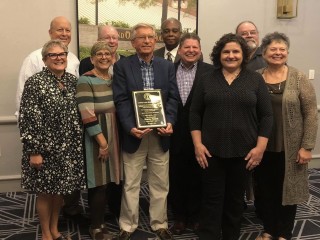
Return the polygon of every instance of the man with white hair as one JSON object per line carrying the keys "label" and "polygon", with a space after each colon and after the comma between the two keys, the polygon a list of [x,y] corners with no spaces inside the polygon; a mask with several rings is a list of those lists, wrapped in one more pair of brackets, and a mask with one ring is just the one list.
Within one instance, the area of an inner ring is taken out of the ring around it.
{"label": "man with white hair", "polygon": [[[119,40],[119,36],[118,32],[116,28],[110,25],[103,25],[98,27],[98,41],[105,41],[108,45],[110,48],[112,52],[112,62],[113,64],[121,58],[125,56],[117,54],[117,52]],[[93,69],[93,65],[91,62],[90,57],[88,57],[81,60],[79,70],[80,75],[84,74],[84,73]],[[108,71],[112,71],[113,67],[111,66]],[[112,72],[111,75],[113,74]]]}

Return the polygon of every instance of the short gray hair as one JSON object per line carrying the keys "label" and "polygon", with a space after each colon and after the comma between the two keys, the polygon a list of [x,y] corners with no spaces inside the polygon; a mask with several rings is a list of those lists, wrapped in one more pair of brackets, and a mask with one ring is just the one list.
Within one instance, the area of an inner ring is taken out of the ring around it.
{"label": "short gray hair", "polygon": [[247,20],[240,22],[237,26],[235,32],[235,34],[238,34],[238,30],[241,25],[245,23],[247,23],[252,24],[255,28],[257,32],[259,32],[257,27],[254,22]]}
{"label": "short gray hair", "polygon": [[51,41],[46,42],[42,48],[41,55],[42,53],[42,59],[46,59],[45,58],[47,55],[50,48],[51,50],[51,48],[56,46],[60,47],[65,51],[63,52],[68,52],[68,47],[66,46],[65,45],[61,40],[55,39],[53,40],[49,40]]}
{"label": "short gray hair", "polygon": [[92,58],[98,51],[102,50],[106,50],[110,52],[111,53],[112,53],[111,49],[105,41],[99,41],[95,42],[91,49],[91,50],[90,54]]}
{"label": "short gray hair", "polygon": [[131,33],[131,40],[134,40],[136,36],[136,33],[139,28],[147,28],[152,29],[152,30],[155,37],[156,35],[155,27],[153,25],[145,23],[139,23],[134,26],[133,27]]}
{"label": "short gray hair", "polygon": [[161,30],[162,32],[165,28],[167,23],[170,22],[175,22],[179,25],[179,29],[181,33],[182,31],[182,25],[180,21],[178,19],[174,18],[169,18],[165,20],[164,20],[161,25]]}
{"label": "short gray hair", "polygon": [[266,50],[269,45],[273,42],[281,42],[285,43],[288,49],[289,49],[290,45],[290,41],[288,37],[283,33],[277,32],[270,33],[266,35],[265,36],[262,40],[261,47],[263,53],[265,53]]}
{"label": "short gray hair", "polygon": [[110,25],[99,25],[98,30],[98,41],[99,41],[103,40],[103,36],[102,38],[103,32],[104,34],[106,30],[108,32],[111,31],[115,31],[117,34],[119,38],[119,34],[117,30],[114,26]]}

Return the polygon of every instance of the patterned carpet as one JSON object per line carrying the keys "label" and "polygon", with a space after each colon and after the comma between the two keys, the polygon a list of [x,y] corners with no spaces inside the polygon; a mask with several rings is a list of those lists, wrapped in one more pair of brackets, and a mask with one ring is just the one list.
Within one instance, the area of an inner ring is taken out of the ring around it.
{"label": "patterned carpet", "polygon": [[[38,218],[35,208],[35,195],[28,192],[9,192],[0,194],[0,240],[40,240],[40,230]],[[312,169],[309,171],[310,189],[310,198],[307,202],[299,206],[294,229],[294,235],[293,240],[303,239],[306,240],[320,240],[320,169]],[[60,230],[69,235],[74,240],[87,240],[91,239],[88,233],[88,225],[86,193],[82,193],[82,200],[84,215],[78,219],[72,221],[65,219],[61,215],[60,222]],[[157,239],[155,235],[151,230],[148,223],[148,191],[147,184],[143,182],[140,200],[140,222],[138,230],[133,235],[131,240],[153,240]],[[240,240],[252,240],[256,238],[262,230],[261,222],[256,218],[252,204],[249,201],[249,206],[243,217],[243,222]],[[105,218],[110,231],[117,233],[118,229],[117,221],[106,209],[106,214]],[[196,240],[197,236],[191,231],[187,231],[184,235],[174,237],[178,240]],[[169,209],[169,225],[172,226],[173,218]]]}

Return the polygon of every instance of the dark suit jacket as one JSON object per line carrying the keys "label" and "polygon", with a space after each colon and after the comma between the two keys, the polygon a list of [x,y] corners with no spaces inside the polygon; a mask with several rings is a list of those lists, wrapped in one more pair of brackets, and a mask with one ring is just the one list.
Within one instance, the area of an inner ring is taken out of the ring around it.
{"label": "dark suit jacket", "polygon": [[[159,57],[164,58],[165,48],[166,47],[161,47],[163,48],[160,48],[154,51],[154,56],[158,56]],[[175,57],[174,63],[176,63],[180,61],[180,57],[178,53],[177,53]]]}
{"label": "dark suit jacket", "polygon": [[[198,62],[197,69],[194,82],[189,95],[186,102],[184,106],[183,105],[180,95],[179,96],[178,106],[177,121],[173,129],[173,134],[171,140],[170,150],[170,154],[179,154],[182,152],[187,153],[187,155],[194,155],[194,148],[190,131],[189,126],[189,112],[192,100],[193,91],[196,85],[201,79],[201,75],[206,72],[212,70],[213,72],[213,65],[199,61]],[[177,71],[180,62],[174,64]]]}
{"label": "dark suit jacket", "polygon": [[[141,140],[135,137],[130,134],[131,129],[136,127],[136,123],[132,95],[132,91],[136,91],[143,90],[143,85],[142,74],[139,60],[137,54],[121,59],[114,65],[113,93],[114,101],[119,119],[123,129],[122,134],[122,143],[123,150],[129,153],[134,153],[139,147]],[[174,64],[162,58],[154,57],[153,61],[154,77],[154,89],[161,89],[162,98],[167,122],[174,124],[176,120],[178,97],[178,91],[176,83]],[[170,137],[161,137],[161,144],[164,151],[168,151]]]}
{"label": "dark suit jacket", "polygon": [[[94,67],[92,63],[91,64],[91,60],[90,57],[87,57],[85,58],[80,61],[79,70],[79,74],[80,76],[87,72],[92,70]],[[120,55],[120,59],[124,57],[126,56]]]}

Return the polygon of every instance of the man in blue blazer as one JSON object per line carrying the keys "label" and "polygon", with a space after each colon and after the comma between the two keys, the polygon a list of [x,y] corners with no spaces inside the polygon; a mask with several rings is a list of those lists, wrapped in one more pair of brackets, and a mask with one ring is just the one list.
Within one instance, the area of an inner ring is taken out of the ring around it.
{"label": "man in blue blazer", "polygon": [[[167,196],[169,188],[169,179],[168,175],[169,169],[169,144],[170,136],[173,132],[173,125],[176,120],[178,96],[178,91],[176,83],[175,72],[173,63],[157,57],[152,56],[156,40],[155,30],[152,25],[141,23],[133,27],[131,43],[136,50],[136,55],[121,59],[115,63],[114,68],[113,93],[116,109],[122,129],[122,153],[124,165],[124,189],[122,197],[119,224],[121,230],[117,239],[130,239],[131,234],[135,231],[138,226],[140,184],[144,165],[146,164],[148,169],[148,180],[150,196],[150,206],[149,210],[151,227],[156,233],[159,238],[167,240],[174,239],[168,230],[167,209]],[[167,125],[165,127],[153,129],[149,128],[141,129],[137,128],[132,95],[132,91],[150,90],[151,89],[160,89],[162,97]]]}

